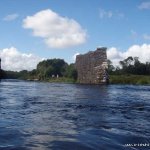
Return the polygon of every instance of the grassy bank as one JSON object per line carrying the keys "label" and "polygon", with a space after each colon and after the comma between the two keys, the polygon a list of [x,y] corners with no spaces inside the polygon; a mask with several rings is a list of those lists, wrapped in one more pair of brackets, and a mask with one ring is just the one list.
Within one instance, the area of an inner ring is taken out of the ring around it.
{"label": "grassy bank", "polygon": [[[150,76],[140,75],[110,75],[110,84],[129,84],[144,85],[150,85]],[[57,78],[48,78],[40,81],[50,82],[53,83],[53,82],[56,83],[78,83],[77,81],[71,78],[61,77]],[[31,81],[34,81],[34,79],[31,79]]]}
{"label": "grassy bank", "polygon": [[148,85],[149,84],[150,86],[150,76],[140,75],[110,75],[110,84],[131,84],[144,85]]}
{"label": "grassy bank", "polygon": [[74,79],[70,78],[62,77],[58,77],[60,78],[52,78],[46,79],[46,81],[51,82],[55,82],[58,83],[56,82],[61,83],[76,83],[76,81]]}

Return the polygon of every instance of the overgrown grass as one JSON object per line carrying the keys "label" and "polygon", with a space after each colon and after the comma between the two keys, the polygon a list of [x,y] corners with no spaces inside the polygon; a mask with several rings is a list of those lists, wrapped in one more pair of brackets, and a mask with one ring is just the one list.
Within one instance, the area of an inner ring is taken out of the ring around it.
{"label": "overgrown grass", "polygon": [[[140,75],[110,75],[110,84],[129,84],[144,85],[150,85],[150,76]],[[71,78],[64,77],[61,77],[57,78],[48,78],[40,81],[52,82],[53,84],[53,82],[56,83],[78,83],[78,81]]]}
{"label": "overgrown grass", "polygon": [[145,85],[150,85],[150,76],[140,75],[110,75],[110,84],[130,84]]}

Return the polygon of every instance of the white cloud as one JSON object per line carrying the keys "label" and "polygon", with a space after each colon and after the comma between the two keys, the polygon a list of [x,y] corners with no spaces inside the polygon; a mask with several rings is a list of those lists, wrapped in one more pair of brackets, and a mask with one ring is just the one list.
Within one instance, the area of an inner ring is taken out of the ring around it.
{"label": "white cloud", "polygon": [[114,66],[116,66],[120,64],[118,62],[121,60],[123,60],[122,52],[117,49],[118,48],[112,47],[108,49],[107,52],[107,58],[111,60]]}
{"label": "white cloud", "polygon": [[2,69],[6,70],[17,71],[26,70],[30,70],[35,69],[37,64],[42,60],[43,60],[43,59],[35,55],[31,54],[27,54],[19,52],[16,48],[12,47],[11,48],[7,48],[0,50],[0,56],[2,60]]}
{"label": "white cloud", "polygon": [[72,19],[66,18],[68,17],[63,17],[53,11],[49,9],[38,12],[32,16],[30,16],[26,17],[23,21],[23,27],[28,29],[32,29],[34,37],[35,36],[42,37],[47,45],[51,48],[64,48],[82,44],[83,43],[85,42],[87,37],[86,32],[80,25],[79,23]]}
{"label": "white cloud", "polygon": [[146,1],[148,2],[143,2],[137,7],[142,10],[143,9],[150,9],[150,2]]}
{"label": "white cloud", "polygon": [[77,60],[76,59],[76,56],[81,54],[77,52],[77,54],[76,52],[73,56],[73,61]]}
{"label": "white cloud", "polygon": [[16,14],[10,14],[4,17],[3,20],[6,21],[12,21],[18,18],[19,16],[19,15],[15,13]]}
{"label": "white cloud", "polygon": [[145,40],[150,40],[150,35],[146,34],[144,34],[143,37]]}
{"label": "white cloud", "polygon": [[107,11],[103,9],[100,9],[99,11],[99,15],[100,19],[107,18],[111,18],[113,15],[112,11]]}
{"label": "white cloud", "polygon": [[118,11],[114,11],[114,12],[110,10],[108,10],[108,11],[101,8],[99,10],[99,15],[100,19],[109,18],[107,19],[114,18],[120,19],[125,17],[124,14]]}
{"label": "white cloud", "polygon": [[108,49],[107,54],[108,59],[110,59],[113,63],[115,66],[119,65],[119,61],[122,60],[123,60],[130,56],[135,57],[139,57],[139,60],[144,63],[146,62],[150,62],[150,44],[145,44],[141,45],[134,45],[130,47],[125,51],[123,52],[119,50],[118,49],[113,47]]}

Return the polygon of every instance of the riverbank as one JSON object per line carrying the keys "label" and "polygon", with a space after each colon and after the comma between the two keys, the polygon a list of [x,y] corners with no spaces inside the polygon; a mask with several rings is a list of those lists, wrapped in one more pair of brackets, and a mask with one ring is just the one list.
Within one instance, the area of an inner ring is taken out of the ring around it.
{"label": "riverbank", "polygon": [[57,78],[48,78],[40,81],[52,82],[51,83],[53,82],[56,83],[77,83],[77,81],[71,78],[61,77]]}
{"label": "riverbank", "polygon": [[[142,85],[146,85],[150,84],[150,76],[140,75],[110,75],[110,84],[127,84]],[[77,81],[71,78],[61,77],[59,78],[51,78],[46,80],[46,81],[51,82],[66,83],[78,83]]]}
{"label": "riverbank", "polygon": [[110,84],[128,84],[143,85],[150,85],[150,76],[142,75],[110,75]]}
{"label": "riverbank", "polygon": [[[140,75],[110,75],[110,84],[127,84],[142,85],[150,85],[150,76]],[[79,82],[71,78],[61,77],[57,78],[49,78],[42,80],[39,81],[43,81],[48,82],[61,83],[77,83]]]}

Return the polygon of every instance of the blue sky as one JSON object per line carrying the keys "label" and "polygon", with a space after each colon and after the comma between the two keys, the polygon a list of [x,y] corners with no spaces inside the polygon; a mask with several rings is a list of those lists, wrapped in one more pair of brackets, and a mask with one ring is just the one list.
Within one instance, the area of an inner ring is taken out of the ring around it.
{"label": "blue sky", "polygon": [[[3,67],[9,70],[33,69],[42,58],[61,58],[70,63],[74,61],[73,56],[78,53],[85,53],[90,50],[94,50],[99,46],[103,46],[108,47],[108,56],[115,63],[120,59],[125,58],[126,56],[134,54],[137,49],[137,56],[144,56],[140,59],[146,62],[150,60],[150,21],[150,0],[94,0],[90,1],[84,0],[33,0],[6,0],[0,2],[0,53],[3,60]],[[145,54],[148,54],[145,60]],[[26,17],[30,15],[30,19]],[[30,61],[27,63],[24,61]]]}

